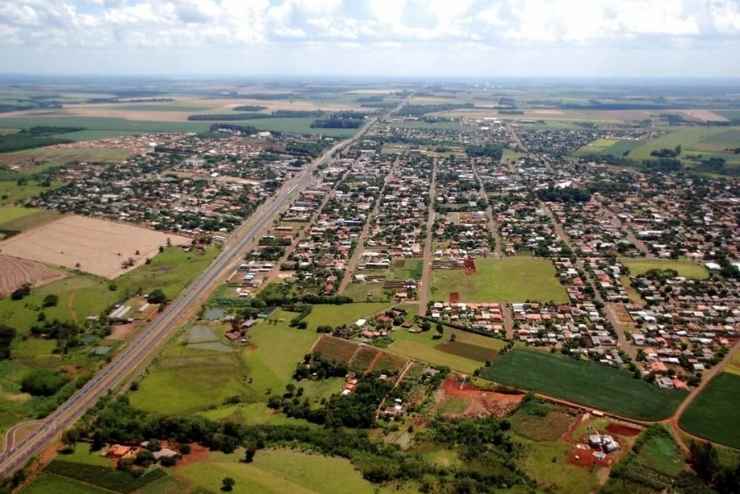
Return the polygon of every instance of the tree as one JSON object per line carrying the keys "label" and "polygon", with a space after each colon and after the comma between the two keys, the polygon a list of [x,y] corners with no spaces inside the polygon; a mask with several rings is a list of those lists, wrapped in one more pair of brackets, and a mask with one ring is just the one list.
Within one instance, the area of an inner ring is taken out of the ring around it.
{"label": "tree", "polygon": [[2,360],[10,358],[11,352],[11,344],[16,335],[16,329],[0,324],[0,360]]}
{"label": "tree", "polygon": [[227,477],[225,477],[222,481],[222,483],[221,490],[225,492],[231,492],[235,486],[236,482],[233,478]]}
{"label": "tree", "polygon": [[162,304],[166,302],[167,298],[164,292],[160,289],[154,289],[147,297],[147,302],[154,304]]}
{"label": "tree", "polygon": [[244,460],[245,463],[252,463],[253,460],[256,452],[256,448],[252,447],[248,447],[245,451]]}
{"label": "tree", "polygon": [[58,303],[59,297],[55,294],[48,294],[44,299],[42,305],[45,308],[51,307],[55,307]]}
{"label": "tree", "polygon": [[52,396],[70,380],[63,374],[42,368],[31,371],[21,382],[21,390],[34,396]]}

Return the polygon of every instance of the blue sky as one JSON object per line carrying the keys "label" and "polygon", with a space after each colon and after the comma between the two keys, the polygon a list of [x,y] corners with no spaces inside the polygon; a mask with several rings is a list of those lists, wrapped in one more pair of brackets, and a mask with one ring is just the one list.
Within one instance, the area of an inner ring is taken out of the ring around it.
{"label": "blue sky", "polygon": [[740,0],[7,0],[0,3],[0,72],[86,74],[256,75],[437,76],[460,77],[535,76],[740,77]]}

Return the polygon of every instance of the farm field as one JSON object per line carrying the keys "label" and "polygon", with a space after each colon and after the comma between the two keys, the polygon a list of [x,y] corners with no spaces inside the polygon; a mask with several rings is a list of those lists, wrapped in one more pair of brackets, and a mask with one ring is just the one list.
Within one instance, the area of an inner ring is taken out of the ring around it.
{"label": "farm field", "polygon": [[0,298],[6,296],[25,284],[29,284],[35,286],[57,279],[64,277],[64,273],[50,269],[43,264],[35,262],[7,256],[0,254]]}
{"label": "farm field", "polygon": [[311,123],[316,119],[312,117],[279,117],[274,118],[263,118],[248,120],[250,119],[230,122],[238,125],[249,126],[253,126],[259,130],[297,133],[316,134],[333,137],[348,137],[354,135],[359,129],[342,129],[312,128]]}
{"label": "farm field", "polygon": [[669,269],[677,271],[680,276],[696,279],[704,279],[708,278],[709,274],[705,267],[700,264],[686,260],[647,260],[620,258],[620,262],[625,265],[629,269],[632,276],[638,276],[647,272],[653,269]]}
{"label": "farm field", "polygon": [[[172,245],[184,245],[190,242],[188,238],[155,231],[135,226],[79,216],[66,216],[57,220],[6,240],[0,244],[0,251],[9,255],[72,269],[76,269],[103,277],[113,279],[130,270],[145,263],[147,259],[156,255],[160,247],[165,246],[169,240]],[[123,267],[122,263],[130,258],[134,262],[128,267]]]}
{"label": "farm field", "polygon": [[[32,160],[59,165],[75,161],[88,161],[111,162],[123,160],[129,157],[129,153],[123,149],[110,148],[84,147],[65,147],[50,146],[24,150],[11,153],[0,154],[0,164],[11,165],[18,163],[24,163]],[[64,134],[67,135],[80,135],[76,133]]]}
{"label": "farm field", "polygon": [[[313,351],[320,354],[324,358],[337,363],[343,363],[356,372],[383,371],[396,371],[402,369],[407,363],[406,359],[372,346],[358,343],[339,338],[326,335],[322,335],[314,346]],[[311,386],[305,391],[310,394]],[[325,392],[322,397],[328,397]],[[302,381],[301,386],[305,385]]]}
{"label": "farm field", "polygon": [[734,127],[693,127],[674,131],[642,144],[629,152],[628,158],[636,160],[645,160],[654,158],[649,154],[653,151],[665,148],[674,149],[680,145],[682,150],[679,158],[690,164],[689,157],[700,155],[704,158],[715,157],[725,158],[728,166],[740,166],[740,156],[727,150],[737,148],[740,141],[740,128]]}
{"label": "farm field", "polygon": [[8,298],[0,300],[0,319],[24,334],[37,320],[37,316],[45,297],[50,294],[58,295],[59,300],[56,306],[43,309],[49,320],[72,321],[82,324],[86,317],[99,314],[114,303],[130,297],[140,290],[145,293],[160,287],[171,300],[211,263],[219,251],[217,247],[210,247],[204,254],[188,253],[179,248],[172,247],[152,258],[152,262],[120,276],[113,285],[109,281],[90,275],[76,274],[33,290],[29,296],[20,301],[13,301]]}
{"label": "farm field", "polygon": [[669,416],[685,396],[684,392],[661,390],[655,386],[644,381],[635,379],[629,373],[588,361],[577,361],[571,358],[528,350],[513,350],[496,358],[491,366],[481,369],[480,377],[503,384],[538,392],[557,398],[632,418],[647,420],[659,420]]}
{"label": "farm field", "polygon": [[640,145],[640,142],[636,141],[631,141],[612,139],[598,139],[582,147],[575,152],[575,156],[602,155],[611,155],[617,157],[622,157],[631,150]]}
{"label": "farm field", "polygon": [[336,494],[350,492],[359,494],[376,492],[376,487],[363,479],[361,475],[348,460],[311,454],[285,449],[257,451],[253,463],[245,464],[240,462],[242,455],[240,450],[230,455],[210,452],[207,460],[179,467],[174,470],[173,475],[193,486],[209,492],[218,492],[224,477],[232,477],[236,482],[233,493],[262,494],[284,492],[299,494]]}
{"label": "farm field", "polygon": [[104,494],[110,491],[98,488],[94,486],[61,476],[44,472],[27,487],[19,491],[23,494],[56,494],[60,493],[69,494]]}
{"label": "farm field", "polygon": [[686,431],[720,444],[740,449],[740,431],[737,427],[737,414],[740,407],[740,375],[725,372],[716,376],[690,405],[681,418],[680,425]]}
{"label": "farm field", "polygon": [[444,336],[440,339],[432,339],[436,331],[432,330],[420,333],[410,333],[404,330],[398,330],[393,333],[394,342],[387,348],[391,352],[412,359],[424,361],[434,365],[451,367],[450,368],[467,374],[471,374],[485,363],[485,360],[477,360],[468,353],[465,357],[458,351],[452,353],[443,345],[449,345],[449,336],[455,334],[456,342],[477,347],[476,357],[483,352],[495,352],[504,347],[503,341],[467,332],[446,328]]}
{"label": "farm field", "polygon": [[559,303],[567,303],[567,294],[556,278],[554,268],[549,260],[525,256],[497,259],[485,258],[476,260],[476,273],[467,276],[463,270],[434,270],[431,291],[432,300],[447,301],[451,293],[459,292],[461,302],[523,302],[527,300],[552,301]]}
{"label": "farm field", "polygon": [[328,325],[334,328],[335,327],[346,324],[352,324],[362,318],[370,318],[388,308],[390,304],[380,303],[352,303],[350,304],[333,305],[327,304],[315,305],[310,313],[305,319],[309,327],[314,329],[321,325]]}

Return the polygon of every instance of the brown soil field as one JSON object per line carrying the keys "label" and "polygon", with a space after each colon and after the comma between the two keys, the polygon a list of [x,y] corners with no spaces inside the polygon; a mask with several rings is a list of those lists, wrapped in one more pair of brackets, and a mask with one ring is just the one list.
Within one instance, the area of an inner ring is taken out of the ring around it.
{"label": "brown soil field", "polygon": [[711,121],[716,122],[728,122],[728,119],[721,115],[716,113],[711,110],[681,110],[677,113],[683,114],[687,119],[703,122],[707,122]]}
{"label": "brown soil field", "polygon": [[[114,279],[122,274],[143,264],[158,253],[159,247],[166,245],[168,238],[174,246],[190,243],[189,238],[149,230],[141,227],[79,216],[67,216],[29,231],[20,234],[0,243],[0,253],[53,265],[76,269],[110,279]],[[132,258],[133,264],[125,269],[121,263]]]}
{"label": "brown soil field", "polygon": [[27,283],[36,286],[50,282],[65,277],[64,273],[49,268],[41,263],[4,255],[0,255],[0,298],[4,297],[11,293],[16,289]]}
{"label": "brown soil field", "polygon": [[518,407],[525,396],[524,394],[509,394],[494,392],[496,391],[483,390],[471,384],[459,381],[457,377],[451,376],[446,379],[441,388],[443,392],[443,400],[451,397],[462,398],[470,401],[468,406],[462,415],[475,417],[480,416],[489,416],[504,417],[508,415]]}
{"label": "brown soil field", "polygon": [[348,364],[359,347],[358,344],[342,339],[326,335],[322,335],[314,347],[313,351],[318,353],[325,358],[337,362]]}

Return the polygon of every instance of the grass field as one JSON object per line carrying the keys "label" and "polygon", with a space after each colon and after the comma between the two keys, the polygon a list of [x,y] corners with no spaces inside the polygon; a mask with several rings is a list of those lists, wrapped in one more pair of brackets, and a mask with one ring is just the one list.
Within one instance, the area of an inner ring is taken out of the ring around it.
{"label": "grass field", "polygon": [[172,299],[203,270],[207,267],[219,252],[218,247],[210,247],[203,256],[186,252],[178,248],[170,248],[153,258],[150,264],[144,265],[121,276],[114,283],[91,275],[77,274],[34,290],[30,295],[21,301],[13,301],[8,298],[0,300],[0,319],[24,334],[35,322],[44,298],[50,294],[55,294],[60,298],[57,306],[43,310],[49,320],[57,319],[67,321],[83,322],[87,316],[97,315],[113,304],[135,294],[140,290],[145,293],[156,288],[162,288],[168,298]]}
{"label": "grass field", "polygon": [[[124,160],[130,155],[126,150],[113,148],[71,148],[43,147],[41,148],[29,149],[21,151],[0,155],[0,163],[12,163],[18,161],[36,160],[59,165],[75,161],[91,161],[110,162]],[[73,133],[71,139],[81,134]]]}
{"label": "grass field", "polygon": [[535,442],[522,437],[515,438],[523,444],[523,451],[516,461],[517,465],[537,481],[538,485],[547,492],[554,492],[566,494],[594,492],[598,491],[598,478],[595,472],[570,464],[567,459],[567,453],[570,447],[567,443],[558,441],[548,442]]}
{"label": "grass field", "polygon": [[476,260],[477,273],[467,276],[463,270],[434,270],[431,291],[432,299],[447,301],[451,292],[459,292],[461,302],[523,302],[527,300],[540,301],[553,301],[559,303],[567,302],[567,294],[556,277],[552,263],[548,260],[525,256],[519,256],[497,260],[488,258]]}
{"label": "grass field", "polygon": [[305,319],[310,329],[314,329],[320,325],[328,325],[334,327],[346,324],[351,324],[362,318],[367,319],[389,307],[389,304],[381,303],[354,303],[350,304],[334,305],[323,304],[314,306],[311,313]]}
{"label": "grass field", "polygon": [[628,372],[615,369],[588,361],[579,361],[566,357],[533,351],[515,350],[498,356],[491,366],[481,370],[481,377],[504,384],[538,392],[557,398],[572,401],[585,406],[597,408],[620,415],[643,420],[659,420],[669,416],[685,396],[684,392],[661,390],[655,386],[644,381],[635,379]]}
{"label": "grass field", "polygon": [[175,477],[183,479],[193,486],[198,487],[208,492],[219,492],[222,479],[227,476],[235,479],[236,483],[233,493],[265,494],[270,493],[288,492],[296,494],[336,494],[350,492],[360,494],[371,494],[376,492],[376,487],[364,480],[359,472],[345,459],[322,456],[284,449],[258,451],[251,464],[240,463],[241,451],[230,455],[212,452],[206,461],[192,464],[177,468],[174,472]]}
{"label": "grass field", "polygon": [[5,207],[0,207],[0,229],[4,229],[5,224],[33,215],[39,212],[40,210],[32,208],[28,208],[13,206],[7,206]]}
{"label": "grass field", "polygon": [[391,267],[389,279],[398,280],[405,280],[412,279],[417,281],[421,279],[423,271],[423,261],[420,259],[404,259],[400,265]]}
{"label": "grass field", "polygon": [[709,439],[714,442],[740,449],[740,430],[737,426],[738,410],[740,410],[740,376],[733,373],[721,373],[715,377],[695,400],[690,405],[681,418],[680,426],[690,433]]}
{"label": "grass field", "polygon": [[537,403],[535,406],[542,409],[540,410],[546,414],[544,416],[532,412],[529,404],[522,405],[509,419],[512,425],[513,430],[518,434],[535,441],[556,441],[566,432],[575,419],[574,417],[563,410],[544,403]]}
{"label": "grass field", "polygon": [[447,343],[451,334],[456,334],[456,342],[463,343],[480,347],[483,351],[488,350],[494,352],[500,350],[504,345],[503,341],[475,334],[457,330],[445,329],[445,333],[443,338],[435,340],[432,336],[437,333],[433,330],[421,333],[412,333],[402,330],[394,331],[393,336],[394,342],[388,347],[389,351],[408,358],[424,361],[434,365],[443,366],[471,375],[482,363],[481,361],[445,351],[438,347]]}
{"label": "grass field", "polygon": [[677,271],[680,276],[696,279],[704,279],[708,278],[709,274],[705,267],[692,261],[684,260],[647,260],[620,258],[620,262],[625,265],[629,269],[632,276],[638,276],[645,273],[650,270],[655,269],[671,269]]}
{"label": "grass field", "polygon": [[703,158],[714,157],[724,158],[729,166],[740,166],[740,156],[727,151],[728,148],[735,149],[740,141],[740,128],[734,127],[692,127],[674,131],[639,145],[630,151],[628,158],[636,160],[644,160],[654,158],[649,154],[653,151],[666,148],[673,149],[680,145],[682,149],[679,158],[690,164],[689,156],[701,155]]}
{"label": "grass field", "polygon": [[[10,206],[35,196],[46,190],[50,190],[50,187],[45,187],[32,180],[28,180],[24,183],[19,185],[16,180],[2,180],[0,183],[0,206]],[[0,158],[0,165],[2,161]]]}
{"label": "grass field", "polygon": [[612,139],[598,139],[577,150],[575,154],[577,156],[600,155],[609,155],[617,157],[622,157],[629,153],[633,149],[641,144],[639,141],[631,141]]}

